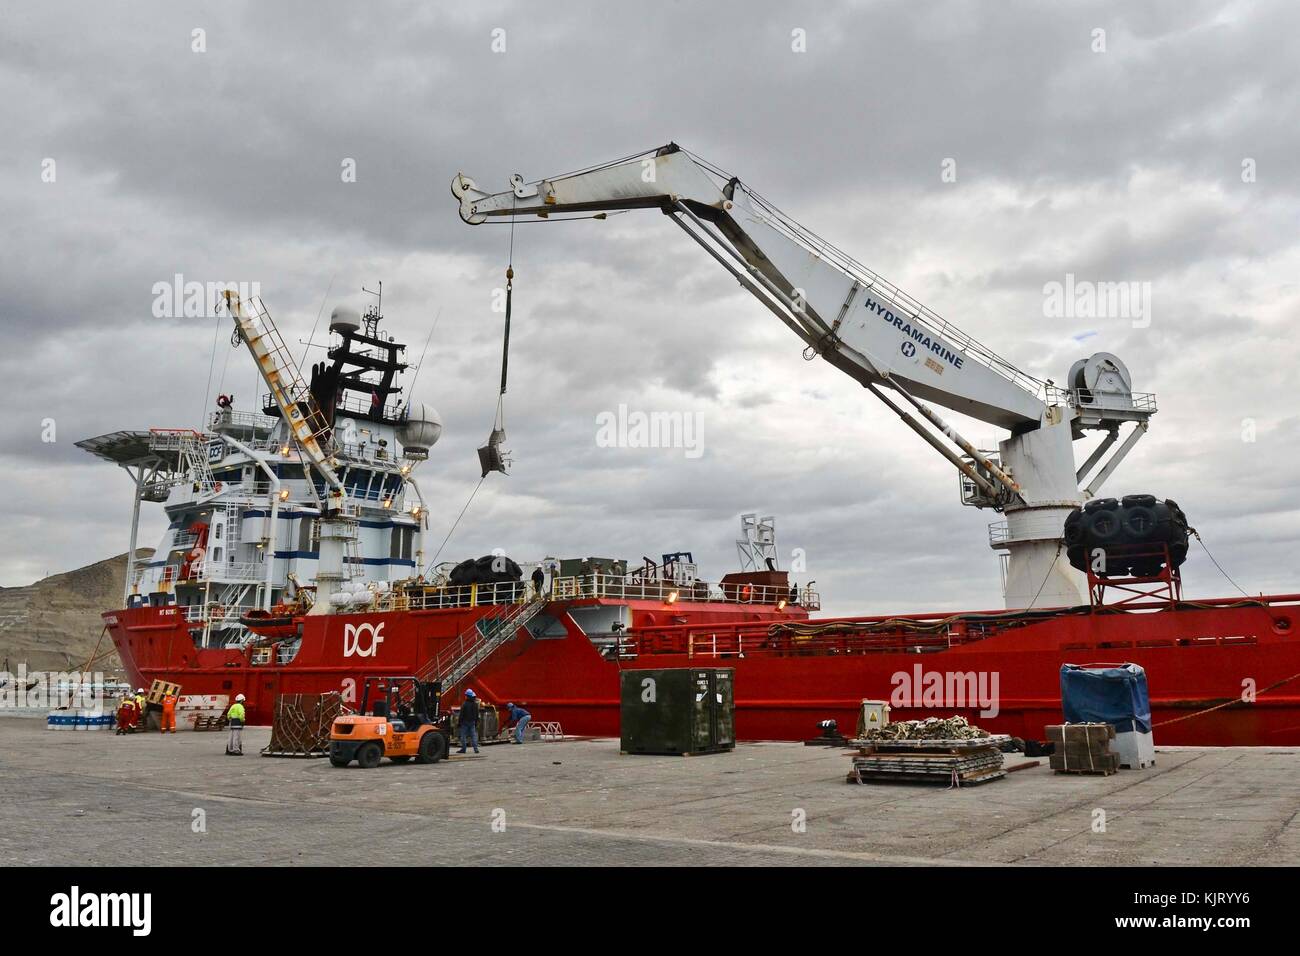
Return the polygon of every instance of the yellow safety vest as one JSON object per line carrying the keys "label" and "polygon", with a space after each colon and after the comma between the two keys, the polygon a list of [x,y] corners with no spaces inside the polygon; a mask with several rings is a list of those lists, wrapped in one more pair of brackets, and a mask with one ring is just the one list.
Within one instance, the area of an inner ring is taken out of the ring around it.
{"label": "yellow safety vest", "polygon": [[230,707],[228,713],[228,717],[232,720],[238,720],[242,722],[245,720],[245,709],[243,704],[237,702]]}

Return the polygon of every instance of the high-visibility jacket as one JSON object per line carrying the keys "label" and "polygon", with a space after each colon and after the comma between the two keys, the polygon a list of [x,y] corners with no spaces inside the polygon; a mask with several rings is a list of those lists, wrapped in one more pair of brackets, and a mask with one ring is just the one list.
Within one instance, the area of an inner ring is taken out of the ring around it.
{"label": "high-visibility jacket", "polygon": [[242,703],[236,702],[229,708],[228,717],[231,723],[238,726],[243,724],[245,720],[245,708]]}
{"label": "high-visibility jacket", "polygon": [[163,698],[162,705],[165,713],[174,712],[177,702],[177,698],[173,695],[168,695]]}

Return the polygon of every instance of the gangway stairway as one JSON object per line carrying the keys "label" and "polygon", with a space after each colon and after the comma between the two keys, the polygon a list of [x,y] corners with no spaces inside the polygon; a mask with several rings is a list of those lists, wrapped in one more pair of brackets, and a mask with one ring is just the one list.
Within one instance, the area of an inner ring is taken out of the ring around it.
{"label": "gangway stairway", "polygon": [[208,444],[211,436],[189,429],[173,429],[151,428],[148,447],[155,452],[177,452],[177,470],[193,482],[195,492],[201,495],[210,496],[216,494],[216,483],[208,457]]}
{"label": "gangway stairway", "polygon": [[544,596],[536,596],[524,603],[501,606],[501,610],[478,618],[472,626],[459,634],[455,642],[448,645],[416,676],[423,681],[440,681],[444,693],[451,691],[468,678],[478,666],[536,616],[548,602]]}
{"label": "gangway stairway", "polygon": [[240,335],[255,358],[261,375],[295,439],[323,477],[336,485],[340,493],[344,490],[329,463],[328,442],[330,426],[310,390],[299,373],[297,365],[263,303],[256,297],[249,299],[246,312],[244,304],[232,290],[226,290],[224,294],[227,310],[236,323]]}

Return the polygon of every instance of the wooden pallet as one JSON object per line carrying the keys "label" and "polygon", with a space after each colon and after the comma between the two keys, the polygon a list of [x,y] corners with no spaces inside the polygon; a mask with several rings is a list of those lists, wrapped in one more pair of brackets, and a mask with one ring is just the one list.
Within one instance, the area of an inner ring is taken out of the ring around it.
{"label": "wooden pallet", "polygon": [[1109,776],[1117,773],[1119,769],[1103,768],[1090,769],[1086,768],[1078,769],[1073,768],[1067,769],[1059,769],[1053,768],[1055,774],[1069,775]]}
{"label": "wooden pallet", "polygon": [[1009,735],[992,735],[987,737],[977,738],[928,739],[921,738],[913,739],[904,738],[887,740],[855,739],[850,741],[851,745],[862,749],[891,750],[942,751],[955,750],[962,751],[986,747],[996,747],[1011,739]]}
{"label": "wooden pallet", "polygon": [[966,775],[961,774],[945,776],[940,774],[911,774],[891,773],[887,775],[860,774],[856,771],[850,771],[846,778],[846,783],[856,784],[905,783],[946,784],[950,787],[959,788],[966,785],[976,785],[1007,776],[1004,769],[990,769]]}

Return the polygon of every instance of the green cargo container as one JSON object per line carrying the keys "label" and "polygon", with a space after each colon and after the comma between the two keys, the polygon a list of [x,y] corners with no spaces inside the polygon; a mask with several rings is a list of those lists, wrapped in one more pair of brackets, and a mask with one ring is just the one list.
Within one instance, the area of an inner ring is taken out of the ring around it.
{"label": "green cargo container", "polygon": [[627,575],[627,560],[593,557],[577,559],[561,559],[559,573],[561,577],[578,577],[597,573],[603,575],[621,577]]}
{"label": "green cargo container", "polygon": [[688,668],[626,670],[621,673],[621,751],[628,754],[686,755],[723,752],[734,749],[734,670],[730,668],[701,667]]}

